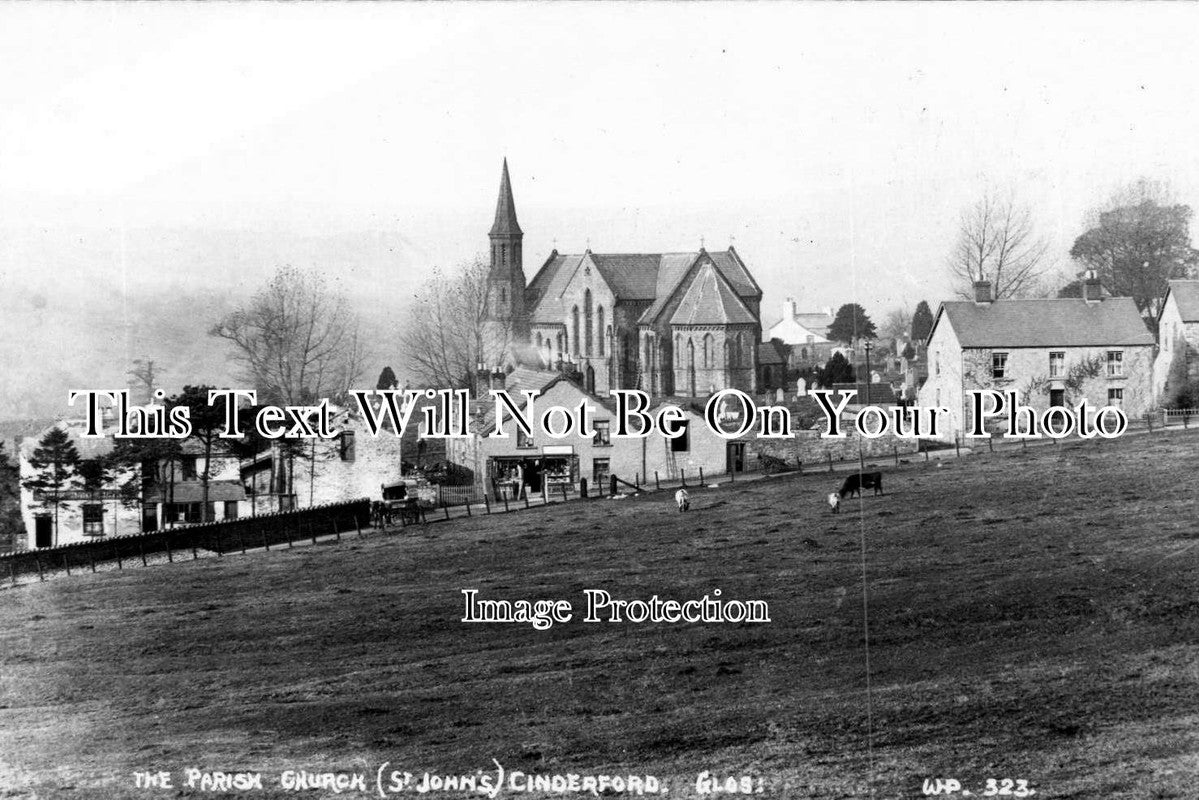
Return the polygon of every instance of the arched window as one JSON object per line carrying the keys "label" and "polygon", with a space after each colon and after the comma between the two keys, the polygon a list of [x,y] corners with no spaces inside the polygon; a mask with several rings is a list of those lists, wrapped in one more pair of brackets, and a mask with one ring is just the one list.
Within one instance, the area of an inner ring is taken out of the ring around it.
{"label": "arched window", "polygon": [[560,357],[564,352],[564,335],[562,332],[558,332],[556,337],[557,353]]}
{"label": "arched window", "polygon": [[500,298],[501,304],[506,304],[507,300],[507,296],[506,287],[502,286],[500,288]]}
{"label": "arched window", "polygon": [[542,346],[542,337],[540,333],[541,332],[537,332],[535,341],[537,349],[540,350]]}
{"label": "arched window", "polygon": [[574,306],[572,310],[572,325],[571,336],[574,355],[578,356],[580,353],[579,341],[580,329],[580,316],[578,306]]}
{"label": "arched window", "polygon": [[597,307],[597,317],[598,355],[602,358],[605,354],[606,346],[605,344],[607,336],[610,335],[605,326],[605,314],[602,305]]}
{"label": "arched window", "polygon": [[733,366],[732,361],[731,345],[730,341],[726,338],[723,345],[723,351],[724,361],[723,365],[726,370],[731,368]]}
{"label": "arched window", "polygon": [[690,396],[697,396],[696,385],[696,373],[695,350],[693,340],[689,337],[687,346],[688,364],[688,373]]}
{"label": "arched window", "polygon": [[592,295],[590,289],[586,289],[584,297],[584,310],[585,344],[584,351],[586,356],[591,357],[593,350],[593,330],[592,307]]}
{"label": "arched window", "polygon": [[507,266],[508,261],[507,248],[507,244],[500,244],[501,259],[500,260],[501,266]]}
{"label": "arched window", "polygon": [[713,367],[713,362],[714,354],[712,350],[714,342],[712,335],[709,333],[704,335],[703,344],[703,367],[707,369]]}

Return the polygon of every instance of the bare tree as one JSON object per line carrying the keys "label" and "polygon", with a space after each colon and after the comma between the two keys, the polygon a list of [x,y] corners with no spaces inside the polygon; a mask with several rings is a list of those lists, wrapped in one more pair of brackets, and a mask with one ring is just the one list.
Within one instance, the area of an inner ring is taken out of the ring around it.
{"label": "bare tree", "polygon": [[973,300],[975,281],[990,280],[994,298],[1001,299],[1026,296],[1037,291],[1040,279],[1048,267],[1046,256],[1048,248],[1047,240],[1037,235],[1030,210],[1018,202],[1013,195],[989,191],[977,202],[965,210],[962,214],[957,242],[949,259],[949,266],[958,296]]}
{"label": "bare tree", "polygon": [[909,306],[901,306],[892,309],[887,313],[879,330],[880,336],[887,339],[905,339],[910,336],[912,314]]}
{"label": "bare tree", "polygon": [[297,404],[327,397],[340,400],[360,376],[365,358],[357,313],[353,311],[344,295],[331,289],[319,273],[284,266],[278,269],[272,279],[244,306],[231,313],[208,332],[233,344],[236,358],[242,367],[245,379],[253,382],[262,402]]}
{"label": "bare tree", "polygon": [[142,387],[144,397],[136,399],[132,402],[142,401],[146,403],[151,403],[155,400],[154,393],[157,386],[156,380],[160,377],[161,370],[156,369],[155,361],[151,360],[136,359],[131,362],[133,367],[125,373],[133,379]]}
{"label": "bare tree", "polygon": [[414,297],[399,336],[407,363],[408,371],[413,377],[429,386],[459,388],[469,386],[478,363],[493,366],[501,363],[512,339],[512,321],[488,318],[488,265],[477,258],[462,265],[451,275],[435,268],[433,275]]}

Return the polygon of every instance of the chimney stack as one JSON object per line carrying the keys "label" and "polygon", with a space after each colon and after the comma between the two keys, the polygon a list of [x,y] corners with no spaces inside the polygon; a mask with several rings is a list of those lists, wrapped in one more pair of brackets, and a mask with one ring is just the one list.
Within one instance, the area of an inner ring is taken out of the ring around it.
{"label": "chimney stack", "polygon": [[505,388],[506,374],[501,366],[497,364],[491,372],[490,379],[491,389],[496,390],[502,390]]}
{"label": "chimney stack", "polygon": [[1083,299],[1089,304],[1097,303],[1103,300],[1101,283],[1095,271],[1093,270],[1087,270],[1084,276],[1083,285]]}
{"label": "chimney stack", "polygon": [[976,304],[989,304],[993,302],[992,285],[990,281],[986,280],[979,280],[974,283],[975,299]]}

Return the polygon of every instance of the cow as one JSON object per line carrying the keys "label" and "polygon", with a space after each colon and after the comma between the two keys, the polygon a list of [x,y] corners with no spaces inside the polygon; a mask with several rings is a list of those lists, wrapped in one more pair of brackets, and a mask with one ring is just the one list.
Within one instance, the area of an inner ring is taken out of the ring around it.
{"label": "cow", "polygon": [[680,488],[675,494],[675,499],[679,512],[684,512],[689,510],[689,494],[685,488]]}
{"label": "cow", "polygon": [[856,494],[860,497],[862,488],[874,488],[874,495],[884,494],[882,483],[882,472],[871,472],[869,473],[854,473],[847,476],[838,493],[839,497],[843,498]]}
{"label": "cow", "polygon": [[831,513],[839,513],[840,499],[840,495],[834,491],[827,496],[827,500],[830,506]]}

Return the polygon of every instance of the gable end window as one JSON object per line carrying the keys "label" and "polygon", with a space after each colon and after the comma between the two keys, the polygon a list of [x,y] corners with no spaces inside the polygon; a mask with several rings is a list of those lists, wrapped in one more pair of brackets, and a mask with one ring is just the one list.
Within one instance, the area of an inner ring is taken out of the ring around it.
{"label": "gable end window", "polygon": [[1049,352],[1049,376],[1053,378],[1065,376],[1065,367],[1064,369],[1065,356],[1065,352]]}

